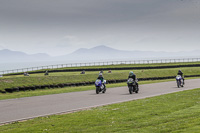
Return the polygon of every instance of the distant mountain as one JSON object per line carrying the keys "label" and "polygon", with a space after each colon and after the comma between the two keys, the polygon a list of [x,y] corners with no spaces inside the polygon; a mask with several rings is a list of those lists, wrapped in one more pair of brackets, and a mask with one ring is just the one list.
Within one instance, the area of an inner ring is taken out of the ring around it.
{"label": "distant mountain", "polygon": [[52,58],[48,55],[44,53],[32,54],[30,54],[30,55],[23,52],[17,51],[13,51],[6,49],[2,50],[0,50],[0,62],[25,62],[30,61],[28,62],[35,61],[39,61],[48,60]]}
{"label": "distant mountain", "polygon": [[149,58],[147,59],[156,58],[173,58],[177,57],[184,58],[189,58],[195,56],[199,56],[200,58],[200,50],[193,51],[187,52],[184,51],[180,52],[165,52],[161,51],[157,52],[151,51],[129,51],[119,50],[102,45],[99,46],[95,47],[94,47],[90,49],[82,48],[70,54],[62,56],[59,56],[59,59],[76,60],[129,60],[144,59]]}
{"label": "distant mountain", "polygon": [[0,51],[0,62],[24,62],[45,61],[57,61],[78,62],[82,62],[86,61],[86,62],[90,61],[91,62],[95,61],[118,60],[134,60],[164,58],[195,58],[199,57],[200,59],[200,50],[191,51],[171,52],[165,52],[161,51],[157,52],[151,51],[131,51],[119,50],[102,45],[88,49],[84,48],[81,48],[75,51],[70,54],[64,55],[62,56],[52,57],[48,55],[43,53],[33,54],[27,54],[23,52],[17,51],[12,51],[7,49],[1,50]]}

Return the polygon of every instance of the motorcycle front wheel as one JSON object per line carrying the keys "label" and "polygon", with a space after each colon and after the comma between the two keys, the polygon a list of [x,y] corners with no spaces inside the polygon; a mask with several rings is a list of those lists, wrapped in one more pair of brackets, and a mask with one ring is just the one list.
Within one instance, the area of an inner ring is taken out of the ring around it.
{"label": "motorcycle front wheel", "polygon": [[96,94],[99,94],[100,90],[100,87],[96,87]]}
{"label": "motorcycle front wheel", "polygon": [[177,81],[177,82],[177,86],[179,89],[180,85],[179,81]]}
{"label": "motorcycle front wheel", "polygon": [[133,87],[131,86],[129,86],[129,93],[132,94],[133,92]]}

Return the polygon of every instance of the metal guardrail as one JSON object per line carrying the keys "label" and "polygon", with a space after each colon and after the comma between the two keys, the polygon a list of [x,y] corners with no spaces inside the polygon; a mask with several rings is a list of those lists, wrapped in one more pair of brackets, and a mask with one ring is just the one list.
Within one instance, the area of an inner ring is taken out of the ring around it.
{"label": "metal guardrail", "polygon": [[1,76],[2,75],[12,73],[24,72],[40,70],[45,69],[52,69],[68,67],[74,67],[91,66],[98,66],[111,65],[128,64],[145,64],[162,63],[169,63],[186,62],[196,62],[200,61],[200,58],[185,58],[181,59],[165,59],[149,60],[139,60],[123,61],[115,61],[99,62],[95,62],[83,63],[79,63],[63,64],[52,65],[44,66],[35,67],[25,68],[9,70],[0,71],[0,78]]}

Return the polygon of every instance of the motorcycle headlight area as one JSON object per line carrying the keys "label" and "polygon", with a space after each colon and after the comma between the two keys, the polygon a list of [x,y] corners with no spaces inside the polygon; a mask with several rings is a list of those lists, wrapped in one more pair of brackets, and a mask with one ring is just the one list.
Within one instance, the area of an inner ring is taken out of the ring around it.
{"label": "motorcycle headlight area", "polygon": [[100,80],[96,80],[95,83],[97,85],[98,85],[102,82]]}

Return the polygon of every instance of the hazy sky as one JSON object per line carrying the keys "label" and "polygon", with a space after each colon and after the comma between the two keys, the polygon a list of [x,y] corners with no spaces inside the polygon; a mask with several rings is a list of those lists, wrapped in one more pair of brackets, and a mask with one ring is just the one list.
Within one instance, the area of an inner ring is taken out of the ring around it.
{"label": "hazy sky", "polygon": [[37,53],[47,53],[50,55],[61,55],[70,53],[79,48],[90,48],[100,45],[104,45],[118,49],[125,50],[140,50],[145,51],[149,50],[154,51],[186,51],[200,49],[200,0],[0,0],[0,49],[8,49],[26,52],[30,54]]}

